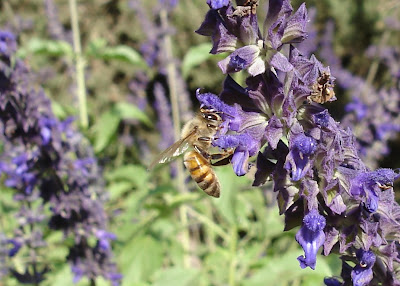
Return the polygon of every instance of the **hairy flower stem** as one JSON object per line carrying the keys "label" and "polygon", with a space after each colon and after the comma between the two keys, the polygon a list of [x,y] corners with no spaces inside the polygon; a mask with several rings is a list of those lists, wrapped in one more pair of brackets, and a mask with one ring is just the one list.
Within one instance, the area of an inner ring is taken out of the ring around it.
{"label": "hairy flower stem", "polygon": [[73,34],[73,41],[75,58],[76,72],[77,95],[78,95],[79,106],[80,122],[82,127],[86,129],[88,125],[87,100],[86,95],[85,79],[84,77],[85,61],[82,52],[80,38],[80,34],[78,20],[78,14],[77,9],[76,0],[69,0],[70,11],[71,17],[71,23]]}
{"label": "hairy flower stem", "polygon": [[[165,56],[167,64],[167,78],[169,89],[171,104],[175,138],[177,141],[180,137],[181,127],[180,121],[178,97],[177,93],[176,74],[176,68],[174,62],[172,48],[172,43],[171,38],[169,34],[164,34],[164,46]],[[190,258],[188,254],[189,253],[190,245],[189,231],[186,227],[182,233],[182,243],[184,250],[184,267],[189,268],[190,266]],[[184,172],[182,163],[182,159],[177,159],[177,175],[176,182],[179,192],[182,193],[186,192],[184,181]],[[187,207],[183,205],[179,208],[179,212],[181,223],[184,227],[188,225]],[[161,24],[165,32],[168,26],[168,14],[167,10],[163,9],[160,13]]]}

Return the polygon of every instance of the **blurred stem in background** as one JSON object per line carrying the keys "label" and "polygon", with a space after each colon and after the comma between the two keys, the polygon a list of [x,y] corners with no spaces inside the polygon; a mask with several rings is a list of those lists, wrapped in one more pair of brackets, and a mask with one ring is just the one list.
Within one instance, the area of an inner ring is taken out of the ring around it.
{"label": "blurred stem in background", "polygon": [[380,55],[381,51],[385,46],[390,36],[390,31],[386,30],[380,40],[379,44],[377,48],[376,54],[370,67],[366,78],[366,83],[368,84],[363,87],[362,96],[365,97],[367,90],[366,86],[368,85],[372,85],[378,70],[379,64],[381,63],[381,59],[379,57],[379,53]]}
{"label": "blurred stem in background", "polygon": [[[173,57],[171,37],[169,33],[164,33],[164,50],[167,63],[167,78],[169,89],[171,103],[174,128],[175,140],[180,139],[181,128],[177,90],[176,77],[176,68]],[[190,248],[190,239],[188,225],[187,207],[185,205],[181,205],[179,209],[179,214],[182,227],[181,237],[183,249],[184,249],[183,264],[185,268],[190,268],[190,256],[188,255]],[[176,181],[177,187],[180,193],[185,193],[184,172],[181,157],[177,161],[177,174]],[[165,32],[168,28],[168,11],[163,8],[160,12],[161,25]]]}
{"label": "blurred stem in background", "polygon": [[79,104],[79,111],[80,123],[83,128],[87,130],[88,124],[88,118],[87,107],[86,92],[84,72],[85,66],[85,61],[83,56],[81,47],[79,26],[78,19],[78,14],[77,9],[76,0],[69,0],[69,4],[71,17],[71,23],[73,35],[73,42],[75,59],[76,75],[77,92]]}

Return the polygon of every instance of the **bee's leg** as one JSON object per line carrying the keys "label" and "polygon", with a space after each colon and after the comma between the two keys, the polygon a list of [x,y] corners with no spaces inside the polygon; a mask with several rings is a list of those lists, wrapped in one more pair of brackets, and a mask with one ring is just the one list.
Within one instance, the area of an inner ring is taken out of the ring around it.
{"label": "bee's leg", "polygon": [[[197,145],[193,145],[194,148],[196,152],[197,152],[203,156],[206,160],[210,160],[210,156],[211,158],[210,154],[209,154],[200,147]],[[203,137],[200,137],[199,139],[200,141],[200,138],[203,138]],[[205,137],[204,138],[208,138],[209,137]]]}
{"label": "bee's leg", "polygon": [[234,150],[232,149],[224,150],[224,151],[220,153],[210,154],[211,160],[219,160],[211,164],[211,165],[216,166],[220,166],[229,164],[232,158]]}
{"label": "bee's leg", "polygon": [[203,142],[211,142],[211,138],[209,137],[200,137],[196,140]]}

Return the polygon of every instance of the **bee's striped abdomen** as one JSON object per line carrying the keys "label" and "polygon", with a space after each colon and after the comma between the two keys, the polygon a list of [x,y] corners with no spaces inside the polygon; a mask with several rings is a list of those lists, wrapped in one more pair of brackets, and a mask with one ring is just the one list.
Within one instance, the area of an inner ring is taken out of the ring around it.
{"label": "bee's striped abdomen", "polygon": [[192,177],[196,182],[201,189],[209,195],[215,197],[220,197],[220,187],[219,182],[210,164],[202,155],[195,151],[190,151],[185,154],[184,159],[184,163],[186,167],[189,171]]}

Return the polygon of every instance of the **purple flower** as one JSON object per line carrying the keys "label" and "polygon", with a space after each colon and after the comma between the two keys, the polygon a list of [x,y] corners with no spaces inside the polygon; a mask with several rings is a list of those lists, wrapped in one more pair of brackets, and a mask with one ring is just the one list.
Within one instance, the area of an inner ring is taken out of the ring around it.
{"label": "purple flower", "polygon": [[15,35],[8,31],[0,31],[0,56],[4,56],[9,57],[16,51],[17,47]]}
{"label": "purple flower", "polygon": [[331,278],[331,277],[329,278],[324,278],[324,282],[326,286],[341,286],[343,285],[340,281],[335,278]]}
{"label": "purple flower", "polygon": [[223,7],[227,6],[230,2],[230,0],[207,0],[207,4],[209,5],[211,9],[217,10],[222,8]]}
{"label": "purple flower", "polygon": [[359,249],[356,253],[357,259],[358,259],[358,263],[353,269],[351,273],[351,276],[353,281],[353,285],[356,286],[367,286],[372,279],[373,277],[373,273],[372,268],[375,263],[376,259],[376,257],[374,253],[370,250],[368,251],[364,251],[363,249]]}
{"label": "purple flower", "polygon": [[238,107],[231,106],[222,101],[218,96],[211,93],[205,93],[201,94],[199,88],[196,92],[196,96],[200,103],[201,103],[201,107],[211,108],[217,111],[221,112],[222,119],[224,120],[225,128],[225,132],[227,128],[234,130],[238,130],[241,123],[241,119],[239,115]]}
{"label": "purple flower", "polygon": [[316,262],[316,257],[318,249],[324,244],[325,240],[325,235],[324,230],[326,223],[325,218],[319,214],[317,210],[312,210],[303,218],[303,224],[299,231],[296,235],[296,240],[302,247],[305,253],[304,256],[300,256],[297,258],[300,263],[301,268],[309,267],[315,270]]}
{"label": "purple flower", "polygon": [[232,73],[240,71],[247,68],[252,77],[265,72],[265,67],[264,63],[260,57],[259,59],[260,48],[256,45],[249,45],[238,49],[226,58],[218,63],[218,65],[221,69],[224,74],[228,73]]}
{"label": "purple flower", "polygon": [[116,238],[116,235],[112,233],[108,232],[104,230],[99,230],[96,232],[96,236],[97,236],[100,249],[107,251],[111,249],[110,242],[108,241],[113,240],[117,239]]}
{"label": "purple flower", "polygon": [[42,140],[43,145],[47,145],[50,142],[52,134],[52,128],[53,128],[57,125],[57,121],[53,118],[49,118],[43,117],[45,118],[41,118],[39,122],[40,127],[40,133]]}
{"label": "purple flower", "polygon": [[304,177],[311,167],[311,163],[310,156],[315,152],[317,145],[316,140],[308,136],[303,133],[299,133],[301,134],[293,135],[291,142],[290,151],[287,157],[285,165],[286,169],[291,171],[291,178],[293,181],[297,181]]}
{"label": "purple flower", "polygon": [[350,194],[354,197],[361,200],[366,210],[371,213],[375,212],[378,209],[380,193],[387,190],[392,188],[393,182],[399,175],[391,169],[379,169],[375,171],[361,172],[351,179],[350,183],[351,185],[350,190]]}
{"label": "purple flower", "polygon": [[16,255],[22,246],[22,244],[20,240],[18,239],[8,239],[7,242],[13,246],[11,247],[13,248],[9,249],[8,256],[12,257]]}
{"label": "purple flower", "polygon": [[259,142],[250,135],[246,133],[243,133],[238,135],[226,135],[214,140],[213,144],[223,149],[235,148],[235,150],[232,159],[232,164],[234,171],[237,176],[245,175],[248,171],[248,161],[249,157],[254,156],[258,152],[259,148]]}
{"label": "purple flower", "polygon": [[349,103],[345,106],[345,111],[348,112],[354,112],[356,115],[358,121],[360,121],[366,116],[368,111],[368,107],[363,103],[359,97],[353,97],[353,101]]}

